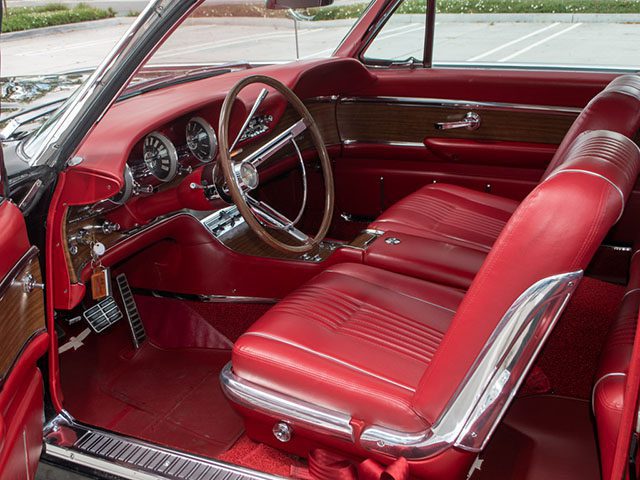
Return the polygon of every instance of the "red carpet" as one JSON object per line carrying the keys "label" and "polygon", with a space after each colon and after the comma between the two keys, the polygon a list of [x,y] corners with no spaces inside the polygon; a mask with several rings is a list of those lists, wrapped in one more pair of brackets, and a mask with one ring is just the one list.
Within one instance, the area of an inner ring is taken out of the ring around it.
{"label": "red carpet", "polygon": [[242,421],[226,401],[219,385],[218,376],[221,369],[230,360],[230,351],[198,348],[180,349],[162,349],[148,342],[138,351],[133,350],[126,324],[122,322],[104,335],[91,334],[85,341],[86,345],[75,351],[69,351],[61,354],[61,376],[66,409],[80,421],[177,449],[206,456],[215,456],[231,447],[243,431]]}
{"label": "red carpet", "polygon": [[595,373],[602,347],[611,324],[617,314],[624,293],[625,287],[586,277],[581,282],[574,295],[551,335],[536,364],[548,378],[553,394],[585,399],[590,399]]}

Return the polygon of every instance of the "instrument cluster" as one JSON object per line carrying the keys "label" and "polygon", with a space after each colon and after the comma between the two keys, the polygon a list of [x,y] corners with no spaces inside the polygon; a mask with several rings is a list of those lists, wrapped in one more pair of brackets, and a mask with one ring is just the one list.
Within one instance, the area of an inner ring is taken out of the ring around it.
{"label": "instrument cluster", "polygon": [[218,152],[218,142],[216,133],[212,125],[201,116],[194,116],[185,121],[178,121],[173,125],[147,134],[142,141],[138,143],[132,152],[125,169],[125,187],[115,196],[110,199],[111,202],[121,205],[125,203],[134,195],[153,193],[160,185],[170,183],[179,176],[188,174],[197,166],[213,162]]}

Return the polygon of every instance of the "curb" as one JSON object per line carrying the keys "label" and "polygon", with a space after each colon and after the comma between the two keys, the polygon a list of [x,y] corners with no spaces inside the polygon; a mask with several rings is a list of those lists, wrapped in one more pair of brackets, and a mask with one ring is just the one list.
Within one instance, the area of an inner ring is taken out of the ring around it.
{"label": "curb", "polygon": [[129,17],[114,17],[112,18],[75,23],[56,26],[39,28],[1,34],[2,41],[8,41],[29,38],[45,36],[56,34],[100,28],[113,26],[126,25],[132,23],[135,18]]}

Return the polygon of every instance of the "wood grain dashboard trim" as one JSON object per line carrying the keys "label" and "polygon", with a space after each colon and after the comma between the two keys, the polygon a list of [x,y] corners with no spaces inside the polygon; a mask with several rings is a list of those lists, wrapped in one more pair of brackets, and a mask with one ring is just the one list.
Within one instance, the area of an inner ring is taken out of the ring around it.
{"label": "wood grain dashboard trim", "polygon": [[[487,141],[501,141],[552,144],[556,145],[560,143],[575,120],[581,109],[532,105],[524,105],[451,100],[378,97],[364,97],[362,98],[344,98],[339,101],[336,114],[341,140],[346,143],[392,143],[423,144],[426,138],[451,138]],[[471,111],[480,114],[482,124],[477,130],[458,129],[450,130],[438,130],[434,125],[438,122],[456,121],[462,119],[466,113]]]}
{"label": "wood grain dashboard trim", "polygon": [[18,357],[32,338],[45,330],[44,292],[39,287],[27,292],[21,279],[30,274],[36,283],[42,283],[42,276],[38,259],[38,251],[37,247],[31,247],[16,264],[10,272],[0,281],[0,338],[2,342],[0,350],[0,384],[5,380]]}

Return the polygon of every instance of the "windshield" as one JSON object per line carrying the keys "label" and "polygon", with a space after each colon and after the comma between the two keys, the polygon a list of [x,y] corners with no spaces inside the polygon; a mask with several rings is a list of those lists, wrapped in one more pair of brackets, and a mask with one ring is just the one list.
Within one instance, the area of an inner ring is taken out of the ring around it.
{"label": "windshield", "polygon": [[[367,4],[348,4],[341,0],[342,4],[300,11],[282,10],[271,10],[247,0],[229,5],[205,4],[191,13],[168,37],[135,75],[123,92],[121,98],[146,92],[172,84],[224,73],[240,68],[249,68],[256,65],[307,59],[329,57],[365,9]],[[22,154],[31,159],[36,152],[42,152],[54,131],[47,133],[65,114],[76,97],[86,103],[96,91],[93,86],[82,87],[90,97],[79,97],[76,90],[65,104],[58,108],[59,102],[48,104],[36,117],[47,121],[22,144]],[[151,23],[155,13],[150,4],[137,21],[132,15],[117,19],[118,26],[139,24],[135,35],[153,37]],[[82,55],[78,67],[99,66],[104,54],[103,49],[106,40],[97,43],[85,41]],[[112,70],[111,63],[104,63],[92,76],[108,76]],[[135,39],[127,33],[120,42],[129,49],[135,49]],[[126,59],[120,47],[116,47],[111,54]],[[166,0],[171,9],[180,9],[182,4]],[[113,34],[113,24],[104,26]],[[113,45],[117,42],[117,35],[113,35]],[[92,44],[101,46],[93,51]],[[95,36],[101,32],[91,32]]]}
{"label": "windshield", "polygon": [[[162,81],[198,71],[197,67],[220,65],[227,69],[246,68],[258,65],[329,57],[368,5],[348,0],[339,0],[332,6],[295,11],[282,9],[272,10],[250,1],[222,4],[206,4],[193,12],[171,35],[146,63],[139,75],[129,86],[129,93],[136,82],[147,83],[150,78],[161,77]],[[190,68],[175,69],[176,65]]]}
{"label": "windshield", "polygon": [[336,4],[327,7],[296,11],[286,10],[271,10],[251,2],[225,5],[205,5],[195,10],[154,55],[147,64],[186,63],[190,64],[244,61],[252,63],[264,63],[283,62],[302,59],[329,57],[364,9],[365,4],[348,5],[349,1],[339,0]]}

